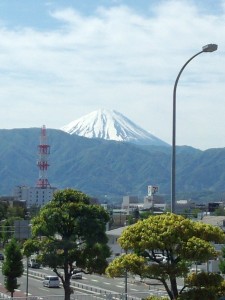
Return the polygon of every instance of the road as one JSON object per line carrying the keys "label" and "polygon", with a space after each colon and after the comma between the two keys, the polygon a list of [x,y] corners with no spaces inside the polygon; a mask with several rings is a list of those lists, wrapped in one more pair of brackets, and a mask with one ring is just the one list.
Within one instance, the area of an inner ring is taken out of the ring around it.
{"label": "road", "polygon": [[[84,274],[82,280],[71,279],[71,285],[74,289],[74,292],[76,295],[81,294],[113,294],[125,294],[125,278],[116,278],[112,279],[105,276],[101,276],[94,274],[89,275]],[[28,295],[43,297],[52,296],[54,295],[54,299],[58,296],[59,300],[64,294],[64,290],[62,287],[58,288],[51,288],[43,287],[42,281],[45,274],[51,275],[55,275],[52,271],[46,268],[39,269],[29,269],[28,288]],[[143,283],[139,282],[135,282],[133,278],[128,278],[127,287],[128,295],[130,299],[130,297],[139,299],[144,298],[150,295],[167,295],[162,290],[163,288],[158,289],[158,286],[149,286]],[[19,289],[26,295],[26,288],[27,278],[26,274],[17,280],[20,284]],[[4,279],[1,273],[0,278],[0,282],[3,286]]]}

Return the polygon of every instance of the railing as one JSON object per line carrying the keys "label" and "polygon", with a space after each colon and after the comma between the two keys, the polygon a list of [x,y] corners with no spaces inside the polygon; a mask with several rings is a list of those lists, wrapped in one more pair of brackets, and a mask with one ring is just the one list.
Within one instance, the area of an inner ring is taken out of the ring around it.
{"label": "railing", "polygon": [[[118,293],[114,294],[110,293],[97,293],[93,294],[71,294],[70,299],[71,300],[138,300],[146,298],[146,296],[142,298],[142,293],[138,293],[135,295],[127,295],[123,293]],[[38,296],[31,296],[15,297],[11,298],[10,296],[6,295],[0,295],[0,300],[10,300],[8,299],[15,300],[64,300],[64,295],[58,295]],[[159,297],[163,297],[163,295],[158,295]]]}
{"label": "railing", "polygon": [[[70,284],[71,288],[74,289],[84,291],[85,289],[85,295],[88,294],[110,295],[117,295],[113,293],[112,292],[112,291],[98,287],[91,286],[87,284],[85,284],[81,282],[76,282],[72,281]],[[123,293],[118,295],[122,295],[119,299],[117,296],[117,299],[135,300],[139,300],[144,298],[146,297],[146,293],[142,292],[144,293],[137,293],[127,294]],[[158,285],[152,285],[151,283],[151,288],[149,288],[149,294],[147,295],[154,295],[152,294],[159,296],[163,295],[167,295],[164,288],[160,288],[160,286]],[[29,276],[34,277],[40,279],[44,278],[45,274],[42,273],[37,271],[29,270]],[[113,300],[116,298],[111,297],[110,299],[110,297],[105,299]]]}

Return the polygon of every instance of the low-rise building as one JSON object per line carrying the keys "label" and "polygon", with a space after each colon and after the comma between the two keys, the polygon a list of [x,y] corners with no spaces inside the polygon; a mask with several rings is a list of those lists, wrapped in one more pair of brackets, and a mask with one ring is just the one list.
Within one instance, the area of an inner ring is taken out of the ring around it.
{"label": "low-rise building", "polygon": [[123,196],[123,199],[121,207],[122,209],[127,211],[127,214],[129,214],[136,209],[141,209],[143,207],[143,203],[139,203],[139,198],[136,196]]}
{"label": "low-rise building", "polygon": [[125,227],[119,227],[119,228],[107,231],[106,230],[106,234],[108,238],[108,245],[110,248],[112,253],[111,255],[111,259],[114,259],[115,257],[120,255],[124,253],[124,251],[121,247],[118,242],[118,239],[121,235],[125,228],[126,230],[127,226],[123,226]]}

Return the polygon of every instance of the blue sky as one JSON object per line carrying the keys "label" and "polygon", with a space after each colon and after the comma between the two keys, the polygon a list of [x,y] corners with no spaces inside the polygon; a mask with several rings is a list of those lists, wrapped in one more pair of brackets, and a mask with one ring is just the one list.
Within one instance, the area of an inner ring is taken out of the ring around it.
{"label": "blue sky", "polygon": [[225,83],[225,0],[181,0],[177,1],[143,0],[75,0],[47,0],[0,0],[0,128],[17,128],[40,127],[45,124],[47,128],[59,128],[80,117],[100,108],[113,109],[119,111],[138,125],[171,144],[172,136],[172,96],[175,79],[182,65],[193,55],[201,50],[202,46],[211,43],[218,43],[218,51],[211,53],[204,53],[194,59],[183,72],[177,88],[177,144],[191,146],[202,149],[225,147]]}

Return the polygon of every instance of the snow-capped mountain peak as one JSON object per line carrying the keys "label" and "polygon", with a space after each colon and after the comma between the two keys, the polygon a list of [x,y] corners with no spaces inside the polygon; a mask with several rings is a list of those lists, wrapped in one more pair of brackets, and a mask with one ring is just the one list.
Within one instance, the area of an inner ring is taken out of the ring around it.
{"label": "snow-capped mountain peak", "polygon": [[99,109],[88,114],[76,120],[71,122],[67,125],[64,126],[60,129],[70,134],[74,134],[85,137],[90,138],[98,138],[108,140],[122,141],[141,144],[148,144],[155,145],[168,146],[168,144],[159,139],[135,124],[130,120],[120,113],[114,110],[112,111],[104,109]]}

